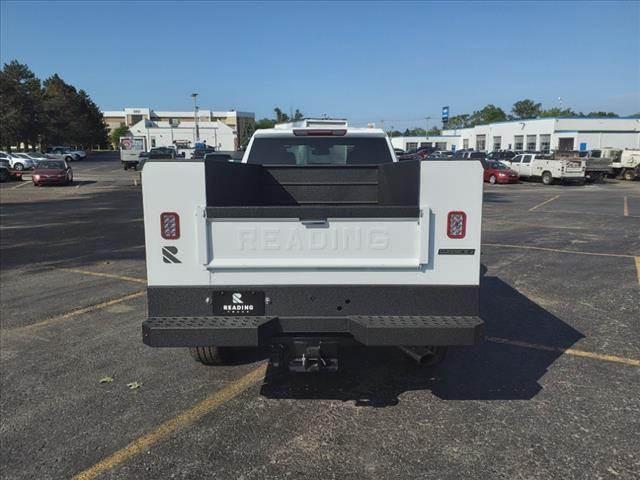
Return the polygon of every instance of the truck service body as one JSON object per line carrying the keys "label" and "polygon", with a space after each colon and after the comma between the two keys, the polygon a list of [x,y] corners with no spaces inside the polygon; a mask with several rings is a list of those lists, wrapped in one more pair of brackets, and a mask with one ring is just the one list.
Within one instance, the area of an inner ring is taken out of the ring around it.
{"label": "truck service body", "polygon": [[480,247],[483,167],[476,161],[440,160],[397,162],[390,141],[381,129],[349,129],[345,122],[305,122],[255,132],[241,163],[206,160],[148,160],[142,173],[148,283],[148,317],[143,323],[143,342],[154,347],[192,347],[198,352],[197,359],[209,364],[215,350],[274,345],[290,354],[286,362],[303,370],[337,366],[337,345],[351,344],[399,346],[416,359],[410,348],[425,347],[429,359],[449,345],[474,345],[483,339],[483,323],[479,316]]}

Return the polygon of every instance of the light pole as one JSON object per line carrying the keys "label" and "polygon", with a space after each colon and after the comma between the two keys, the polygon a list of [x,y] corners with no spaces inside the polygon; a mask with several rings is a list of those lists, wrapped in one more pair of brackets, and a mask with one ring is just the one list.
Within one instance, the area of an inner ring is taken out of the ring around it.
{"label": "light pole", "polygon": [[426,138],[428,138],[429,124],[429,120],[432,118],[430,117],[425,117],[426,127],[425,134]]}
{"label": "light pole", "polygon": [[190,94],[194,101],[194,108],[195,130],[195,143],[199,142],[200,139],[199,134],[199,125],[198,114],[197,99],[198,93],[193,92],[195,93]]}

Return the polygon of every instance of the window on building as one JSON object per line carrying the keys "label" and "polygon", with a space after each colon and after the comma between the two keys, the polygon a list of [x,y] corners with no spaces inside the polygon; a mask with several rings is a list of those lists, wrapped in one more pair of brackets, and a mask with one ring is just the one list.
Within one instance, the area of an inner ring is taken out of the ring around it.
{"label": "window on building", "polygon": [[476,140],[476,150],[479,151],[484,151],[486,148],[486,135],[477,135]]}
{"label": "window on building", "polygon": [[549,153],[550,149],[551,136],[549,135],[540,135],[540,149],[542,152]]}
{"label": "window on building", "polygon": [[151,138],[151,147],[154,148],[156,147],[156,140],[155,138]]}
{"label": "window on building", "polygon": [[463,149],[468,149],[469,147],[469,139],[464,139],[463,142]]}
{"label": "window on building", "polygon": [[421,142],[420,145],[422,147],[432,147],[432,142]]}
{"label": "window on building", "polygon": [[527,150],[530,151],[535,151],[536,149],[536,135],[527,135],[526,140],[527,138]]}
{"label": "window on building", "polygon": [[494,136],[493,139],[493,151],[497,151],[501,150],[501,136]]}
{"label": "window on building", "polygon": [[522,135],[516,135],[514,138],[514,149],[517,151],[521,151],[523,150],[524,138]]}
{"label": "window on building", "polygon": [[436,142],[436,149],[439,150],[447,150],[447,143],[445,142]]}
{"label": "window on building", "polygon": [[417,148],[418,147],[418,143],[416,142],[407,142],[406,145],[406,150],[413,149]]}

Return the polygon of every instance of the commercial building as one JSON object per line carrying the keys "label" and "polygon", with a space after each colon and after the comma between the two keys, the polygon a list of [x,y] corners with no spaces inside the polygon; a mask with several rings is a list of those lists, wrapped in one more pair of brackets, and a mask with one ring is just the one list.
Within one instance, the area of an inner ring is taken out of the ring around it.
{"label": "commercial building", "polygon": [[406,149],[418,146],[431,146],[440,149],[446,138],[447,145],[451,145],[450,150],[466,149],[471,148],[478,151],[510,150],[519,151],[578,150],[591,150],[605,148],[640,148],[640,118],[537,118],[535,119],[506,121],[466,128],[443,130],[441,137],[396,137],[392,139],[394,147]]}
{"label": "commercial building", "polygon": [[[196,131],[195,121],[182,121],[177,124],[167,121],[141,120],[135,124],[130,126],[129,130],[133,136],[141,136],[146,138],[149,148],[171,146],[186,148],[191,148],[195,147]],[[197,137],[200,143],[205,143],[209,146],[225,151],[233,151],[238,149],[238,137],[234,129],[220,121],[199,121]]]}
{"label": "commercial building", "polygon": [[459,136],[455,135],[441,135],[437,136],[427,136],[417,137],[413,136],[403,137],[392,137],[391,141],[394,148],[399,148],[406,151],[416,148],[423,147],[432,147],[438,150],[456,150],[458,144]]}
{"label": "commercial building", "polygon": [[[184,122],[195,122],[194,111],[158,111],[148,108],[125,108],[118,111],[103,111],[103,117],[110,131],[121,126],[131,127],[143,120],[151,121],[161,125],[164,121],[178,128]],[[211,122],[220,122],[230,127],[236,136],[238,147],[248,141],[255,127],[255,114],[251,112],[241,112],[233,110],[225,111],[216,111],[205,109],[198,109],[198,123]]]}

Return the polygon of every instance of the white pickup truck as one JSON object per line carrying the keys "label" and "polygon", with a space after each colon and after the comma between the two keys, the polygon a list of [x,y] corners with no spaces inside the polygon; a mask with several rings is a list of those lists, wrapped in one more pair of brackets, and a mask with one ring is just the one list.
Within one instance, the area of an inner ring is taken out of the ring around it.
{"label": "white pickup truck", "polygon": [[526,153],[516,155],[514,158],[507,162],[511,168],[517,172],[521,178],[535,180],[540,179],[543,184],[550,185],[555,181],[567,182],[568,181],[576,181],[585,182],[586,160],[578,158],[569,160],[563,159],[554,159],[550,156],[545,154]]}
{"label": "white pickup truck", "polygon": [[480,247],[483,177],[481,162],[446,160],[397,162],[390,142],[383,130],[348,128],[347,124],[305,121],[279,128],[259,130],[252,137],[241,163],[200,160],[148,159],[142,174],[148,291],[148,318],[142,323],[143,342],[153,347],[190,347],[193,357],[204,364],[222,364],[232,360],[239,347],[274,346],[272,362],[300,372],[337,368],[338,347],[352,343],[370,346],[397,346],[422,364],[433,365],[442,361],[448,345],[474,345],[483,339],[483,323],[479,316]]}

